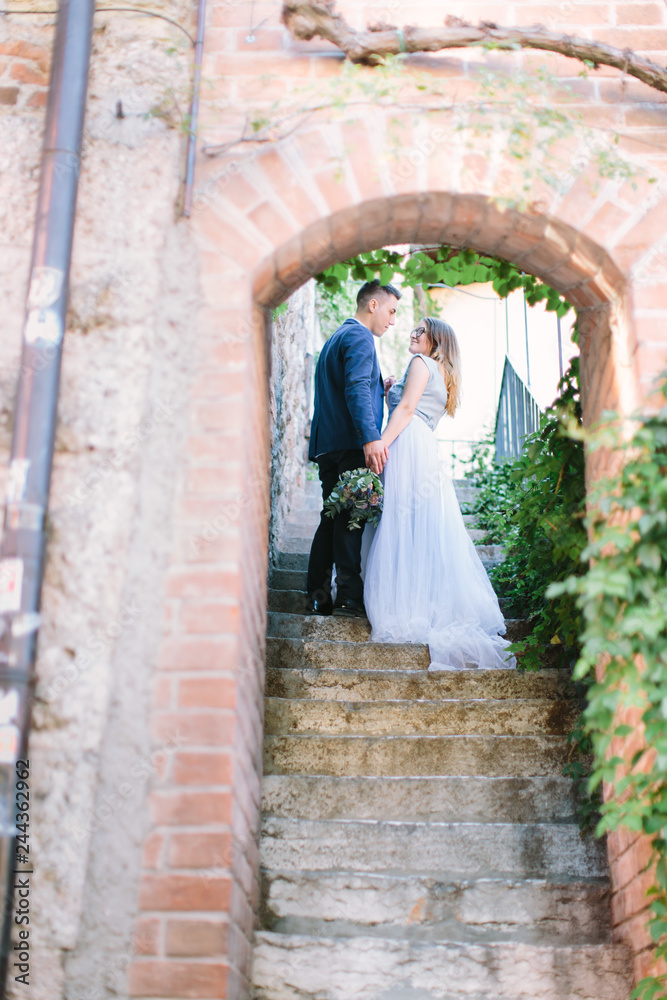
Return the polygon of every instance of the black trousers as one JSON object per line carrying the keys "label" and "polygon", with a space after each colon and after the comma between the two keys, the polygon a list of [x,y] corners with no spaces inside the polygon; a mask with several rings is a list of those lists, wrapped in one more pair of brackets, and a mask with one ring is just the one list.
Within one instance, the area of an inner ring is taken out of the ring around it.
{"label": "black trousers", "polygon": [[[363,530],[359,529],[349,531],[348,526],[350,515],[347,511],[339,513],[334,518],[326,517],[323,510],[312,544],[308,569],[307,587],[310,598],[326,602],[331,596],[331,585],[332,567],[336,565],[337,600],[347,599],[362,600],[363,588],[361,577],[361,547]],[[322,485],[323,501],[329,496],[342,473],[359,468],[365,468],[365,457],[362,449],[353,449],[328,453],[318,457],[319,475]]]}

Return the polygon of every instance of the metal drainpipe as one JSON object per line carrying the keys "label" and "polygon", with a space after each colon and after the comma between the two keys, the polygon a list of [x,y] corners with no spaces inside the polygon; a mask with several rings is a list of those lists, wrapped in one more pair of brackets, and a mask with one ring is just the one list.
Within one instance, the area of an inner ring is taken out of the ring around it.
{"label": "metal drainpipe", "polygon": [[[0,945],[0,989],[4,998],[9,962],[11,926],[15,915],[14,891],[17,868],[15,790],[17,761],[26,757],[46,539],[45,526],[53,454],[62,347],[67,311],[69,276],[95,0],[60,0],[54,45],[29,284],[24,320],[22,349],[2,542],[0,546],[0,868],[5,888]],[[29,861],[22,869],[33,868]]]}
{"label": "metal drainpipe", "polygon": [[193,93],[190,110],[189,130],[186,167],[184,202],[183,213],[184,217],[190,217],[192,211],[194,174],[200,93],[206,12],[206,0],[199,0],[198,9],[197,29],[195,43]]}

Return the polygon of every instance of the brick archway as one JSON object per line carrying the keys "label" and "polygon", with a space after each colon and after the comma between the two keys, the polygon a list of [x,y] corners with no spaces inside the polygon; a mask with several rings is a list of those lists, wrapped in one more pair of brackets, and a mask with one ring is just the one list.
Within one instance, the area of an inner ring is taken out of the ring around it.
{"label": "brick archway", "polygon": [[282,245],[255,273],[253,288],[256,306],[274,308],[309,278],[340,260],[386,245],[414,243],[450,245],[505,259],[541,278],[567,296],[577,310],[580,328],[582,394],[586,422],[591,424],[603,409],[619,409],[627,413],[638,405],[638,373],[636,369],[636,347],[625,300],[628,283],[611,256],[605,249],[569,224],[542,214],[500,210],[484,196],[433,192],[372,200],[336,213],[306,228],[299,236]]}
{"label": "brick archway", "polygon": [[[275,148],[261,149],[245,161],[202,162],[193,219],[202,276],[197,373],[189,405],[191,433],[176,518],[179,535],[170,570],[170,614],[157,667],[179,693],[168,698],[159,682],[152,711],[154,733],[183,731],[189,743],[153,795],[139,902],[139,955],[131,968],[131,995],[246,997],[254,920],[258,903],[256,828],[260,806],[264,646],[268,544],[268,400],[267,313],[318,271],[353,254],[391,243],[438,242],[469,247],[516,262],[566,294],[579,311],[585,417],[590,422],[605,407],[631,411],[647,393],[667,351],[667,311],[660,302],[667,280],[655,217],[667,207],[662,185],[607,183],[594,198],[583,181],[559,197],[537,185],[530,209],[501,211],[493,200],[504,177],[511,190],[512,169],[492,151],[470,157],[463,147],[443,162],[440,141],[406,171],[389,172],[376,121],[371,130],[359,123],[328,129],[319,124]],[[618,898],[641,868],[641,844],[617,839],[611,841],[612,867],[622,854],[627,869]],[[643,928],[623,917],[638,955],[647,945]],[[464,141],[451,133],[451,148]]]}

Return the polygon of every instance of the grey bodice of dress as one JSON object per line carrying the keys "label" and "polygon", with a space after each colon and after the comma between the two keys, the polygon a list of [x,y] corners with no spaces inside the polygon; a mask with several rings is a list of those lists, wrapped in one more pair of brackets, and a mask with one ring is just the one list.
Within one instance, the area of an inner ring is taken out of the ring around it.
{"label": "grey bodice of dress", "polygon": [[[415,414],[419,416],[429,427],[433,432],[444,414],[447,400],[447,391],[439,365],[434,359],[424,355],[415,355],[427,364],[429,371],[429,380],[415,410]],[[401,399],[410,365],[408,365],[403,377],[392,386],[387,395],[387,399],[390,416]]]}

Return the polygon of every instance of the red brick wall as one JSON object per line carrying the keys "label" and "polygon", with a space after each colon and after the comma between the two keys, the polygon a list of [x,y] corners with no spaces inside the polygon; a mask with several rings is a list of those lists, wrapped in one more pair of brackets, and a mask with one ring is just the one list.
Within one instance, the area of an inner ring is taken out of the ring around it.
{"label": "red brick wall", "polygon": [[180,532],[168,585],[169,621],[156,676],[152,729],[157,742],[176,734],[184,743],[151,797],[152,830],[146,842],[136,935],[136,957],[130,974],[130,991],[133,996],[241,997],[247,995],[252,936],[257,908],[258,832],[263,711],[263,650],[266,621],[269,444],[266,400],[268,391],[267,344],[263,314],[251,311],[249,299],[247,309],[201,314],[200,354],[191,403],[189,462],[184,472],[179,514]]}
{"label": "red brick wall", "polygon": [[13,40],[0,42],[0,105],[14,107],[18,110],[44,107],[46,103],[50,57],[50,50],[27,40]]}

